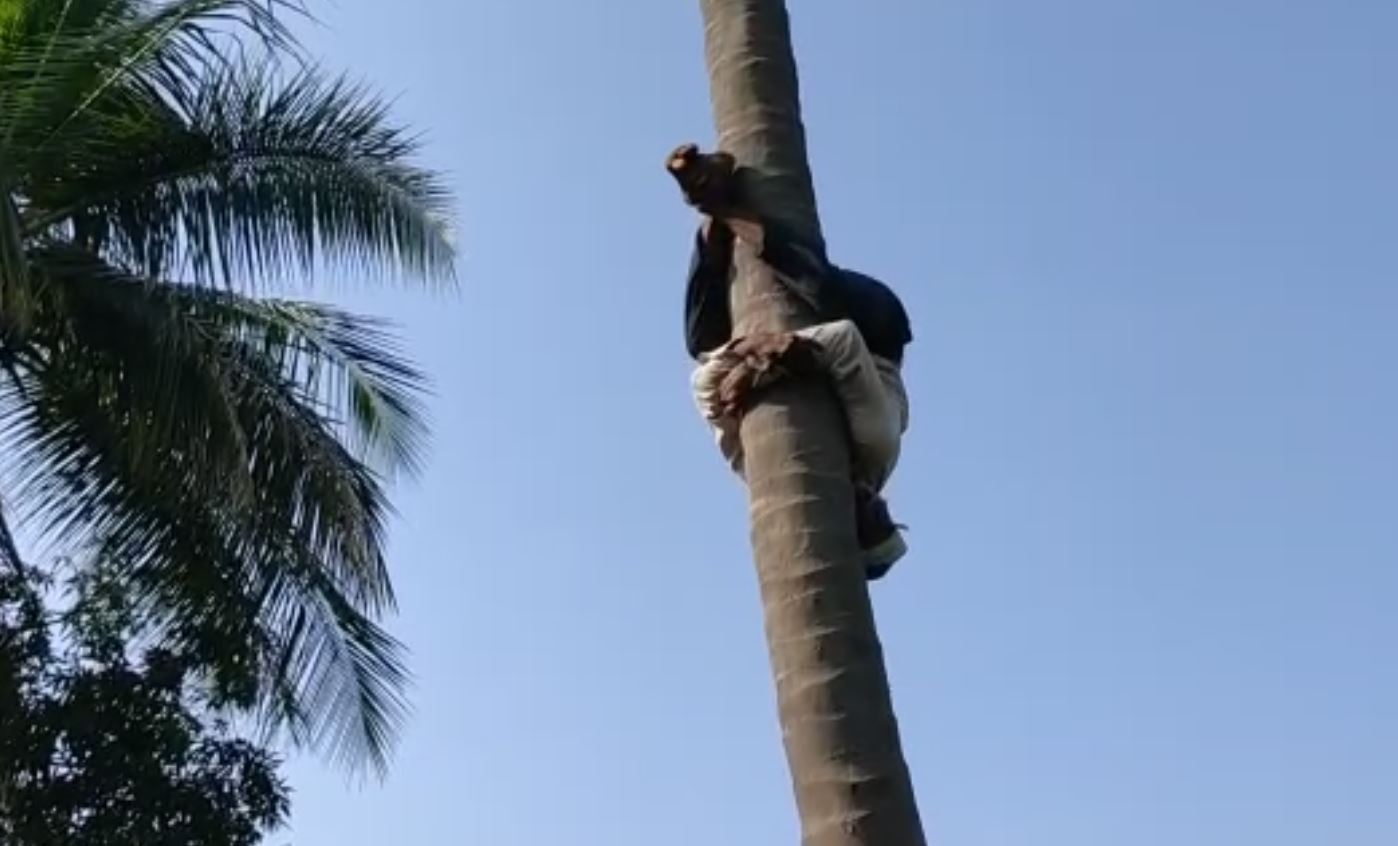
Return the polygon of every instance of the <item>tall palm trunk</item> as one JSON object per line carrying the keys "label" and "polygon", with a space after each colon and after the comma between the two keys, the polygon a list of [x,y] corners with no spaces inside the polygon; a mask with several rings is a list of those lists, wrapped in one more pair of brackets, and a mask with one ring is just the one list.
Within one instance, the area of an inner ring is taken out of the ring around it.
{"label": "tall palm trunk", "polygon": [[[752,534],[782,728],[806,846],[916,846],[925,842],[899,736],[855,534],[848,446],[839,410],[831,394],[817,384],[792,384],[773,389],[747,416],[742,427],[752,519]],[[787,14],[783,0],[701,0],[706,28],[707,59],[720,146],[762,176],[753,186],[764,209],[815,239],[820,233],[808,164]],[[786,296],[750,250],[739,249],[733,297],[739,331],[792,329],[810,318]]]}

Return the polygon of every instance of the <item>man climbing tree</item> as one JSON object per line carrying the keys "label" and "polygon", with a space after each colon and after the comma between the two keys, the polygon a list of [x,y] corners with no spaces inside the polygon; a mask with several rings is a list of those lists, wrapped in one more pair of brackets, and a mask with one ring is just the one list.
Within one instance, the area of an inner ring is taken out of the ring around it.
{"label": "man climbing tree", "polygon": [[[882,577],[906,553],[906,545],[880,493],[896,464],[902,434],[908,426],[908,403],[901,375],[904,348],[912,339],[908,318],[899,298],[879,280],[829,264],[819,246],[804,242],[772,216],[764,215],[744,194],[735,159],[727,153],[703,154],[691,143],[673,152],[666,163],[688,202],[703,215],[689,272],[685,306],[687,350],[697,362],[692,385],[700,411],[713,427],[720,449],[735,471],[742,474],[743,454],[739,431],[742,413],[756,391],[784,376],[827,377],[841,404],[851,442],[856,526],[867,575],[872,581]],[[729,300],[735,238],[750,245],[788,293],[810,309],[819,323],[793,332],[757,333],[735,338]]]}
{"label": "man climbing tree", "polygon": [[[891,380],[908,334],[866,328],[866,319],[833,294],[843,289],[826,261],[808,162],[788,19],[784,0],[700,0],[706,57],[720,156],[712,160],[681,150],[679,171],[697,163],[688,192],[714,213],[703,229],[698,259],[731,268],[731,283],[706,290],[731,295],[730,325],[695,340],[695,352],[709,352],[741,337],[705,378],[717,386],[718,420],[738,422],[727,452],[742,472],[749,497],[753,547],[781,729],[805,846],[924,846],[926,841],[901,741],[867,586],[873,549],[895,559],[901,540],[889,546],[858,536],[855,512],[862,512],[851,473],[881,481],[891,466],[904,420],[901,387]],[[868,402],[841,400],[838,360],[862,361],[855,338],[874,356],[887,357],[880,384],[898,413],[885,416],[884,454],[868,451],[880,438],[850,436]],[[846,318],[859,331],[833,335],[849,345],[843,353],[810,328],[837,322]],[[803,370],[833,374],[832,379],[774,377]],[[736,173],[741,191],[725,200],[723,181]],[[793,262],[777,258],[794,251]],[[705,162],[719,166],[706,175]]]}

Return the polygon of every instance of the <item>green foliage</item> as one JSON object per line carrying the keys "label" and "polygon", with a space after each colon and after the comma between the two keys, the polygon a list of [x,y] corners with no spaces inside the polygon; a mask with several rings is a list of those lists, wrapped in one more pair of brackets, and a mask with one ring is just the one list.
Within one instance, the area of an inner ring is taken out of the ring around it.
{"label": "green foliage", "polygon": [[426,280],[449,280],[454,256],[447,223],[449,197],[434,175],[412,164],[415,142],[389,121],[384,103],[362,88],[314,69],[304,61],[282,19],[297,10],[274,0],[0,0],[0,566],[20,567],[7,521],[24,520],[40,537],[106,560],[150,636],[175,652],[198,657],[218,706],[253,709],[273,724],[349,763],[382,766],[404,706],[402,649],[376,622],[394,607],[384,551],[385,480],[418,467],[424,435],[419,406],[424,381],[382,324],[323,305],[259,297],[268,284],[307,279],[325,266],[404,273]]}
{"label": "green foliage", "polygon": [[72,603],[58,610],[47,607],[40,592],[48,585],[36,575],[0,574],[0,841],[10,846],[129,846],[135,844],[194,846],[252,846],[286,822],[290,792],[277,773],[278,759],[266,750],[236,736],[211,713],[196,679],[200,661],[163,648],[137,648],[132,627],[134,616],[118,586],[91,572],[69,588]]}

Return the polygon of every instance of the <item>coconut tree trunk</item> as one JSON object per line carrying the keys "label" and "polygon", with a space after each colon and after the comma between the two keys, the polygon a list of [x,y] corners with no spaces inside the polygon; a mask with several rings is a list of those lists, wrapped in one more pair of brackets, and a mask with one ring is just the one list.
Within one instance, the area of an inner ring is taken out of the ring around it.
{"label": "coconut tree trunk", "polygon": [[[768,392],[742,425],[755,554],[784,740],[806,846],[914,846],[925,843],[896,722],[855,533],[849,450],[839,409],[827,388],[815,383],[789,383]],[[814,239],[820,232],[806,152],[788,18],[783,0],[701,0],[706,30],[706,51],[719,144],[760,176],[750,186],[764,209]],[[798,328],[811,318],[779,288],[750,250],[739,248],[732,304],[740,333]]]}

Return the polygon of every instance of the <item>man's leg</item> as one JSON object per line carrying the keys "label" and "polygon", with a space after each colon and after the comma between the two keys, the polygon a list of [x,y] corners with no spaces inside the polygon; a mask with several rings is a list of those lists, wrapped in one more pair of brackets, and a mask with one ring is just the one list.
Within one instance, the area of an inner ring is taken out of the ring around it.
{"label": "man's leg", "polygon": [[845,320],[812,326],[797,333],[812,342],[819,363],[829,376],[843,408],[851,436],[857,526],[869,580],[881,579],[906,552],[907,546],[880,493],[892,473],[900,453],[902,435],[908,424],[907,402],[898,365],[875,357],[869,352],[858,329],[851,321]]}
{"label": "man's leg", "polygon": [[715,426],[723,452],[741,475],[741,445],[737,433],[738,422],[755,391],[783,376],[821,373],[830,379],[845,414],[852,441],[852,474],[856,487],[857,528],[869,578],[881,578],[906,552],[906,545],[879,492],[897,463],[901,436],[907,424],[907,402],[897,365],[875,358],[868,351],[856,326],[851,321],[837,321],[790,333],[751,336],[735,340],[710,356],[695,374],[695,394],[702,413]]}
{"label": "man's leg", "polygon": [[897,366],[890,362],[882,362],[869,352],[858,329],[852,321],[842,320],[814,326],[798,331],[797,335],[813,342],[815,356],[819,365],[829,376],[845,412],[853,444],[856,480],[880,491],[895,468],[900,452],[901,436],[907,426],[907,404]]}
{"label": "man's leg", "polygon": [[691,378],[691,385],[697,408],[713,429],[721,451],[736,473],[743,475],[743,453],[739,430],[743,413],[756,392],[782,378],[816,374],[822,370],[813,343],[793,333],[760,333],[733,340],[702,356]]}
{"label": "man's leg", "polygon": [[741,477],[743,473],[743,450],[739,432],[739,420],[727,413],[721,399],[721,386],[740,360],[727,351],[729,344],[715,351],[705,354],[691,376],[691,386],[696,406],[713,431],[720,450],[732,469]]}

